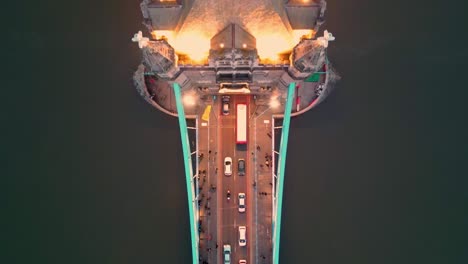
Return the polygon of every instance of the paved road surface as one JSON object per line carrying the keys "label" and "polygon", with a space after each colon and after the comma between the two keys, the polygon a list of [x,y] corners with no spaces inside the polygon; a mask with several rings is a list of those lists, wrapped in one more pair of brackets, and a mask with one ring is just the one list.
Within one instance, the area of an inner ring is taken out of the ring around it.
{"label": "paved road surface", "polygon": [[[271,172],[265,166],[262,170],[258,161],[262,159],[266,152],[271,152],[271,140],[265,135],[270,127],[264,124],[264,119],[272,119],[267,110],[259,118],[254,114],[265,110],[264,106],[256,106],[251,96],[239,95],[230,95],[230,115],[221,115],[221,98],[205,102],[213,106],[209,122],[200,119],[199,128],[199,151],[205,155],[199,164],[201,171],[206,170],[206,176],[201,176],[200,181],[202,186],[201,193],[204,198],[201,203],[200,210],[202,225],[200,256],[209,263],[224,263],[222,248],[225,243],[231,245],[231,263],[237,263],[241,259],[246,259],[248,263],[272,263],[268,252],[271,247],[271,236],[269,232],[271,228],[271,195],[259,197],[259,191],[271,193]],[[248,103],[248,145],[236,145],[236,103]],[[239,237],[238,226],[247,226],[247,246],[241,248],[238,242]],[[233,161],[233,172],[231,176],[224,176],[224,157],[231,157]],[[240,192],[246,193],[246,213],[238,213],[238,196]],[[246,176],[238,176],[237,161],[241,158],[246,160]],[[231,193],[231,198],[228,202],[226,195],[229,189]],[[211,185],[216,186],[216,190],[210,189]],[[261,151],[257,151],[257,145],[261,146]],[[259,201],[259,208],[255,205]],[[261,240],[262,245],[256,242]],[[264,259],[260,256],[268,256]],[[253,184],[256,179],[256,185]],[[260,130],[255,133],[256,129]]]}

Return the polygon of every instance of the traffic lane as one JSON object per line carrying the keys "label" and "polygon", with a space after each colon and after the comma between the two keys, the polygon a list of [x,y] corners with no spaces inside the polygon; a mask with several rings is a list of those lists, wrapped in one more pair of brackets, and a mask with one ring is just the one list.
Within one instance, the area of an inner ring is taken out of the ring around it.
{"label": "traffic lane", "polygon": [[232,128],[232,132],[234,136],[234,140],[230,141],[228,144],[232,146],[233,154],[234,152],[233,159],[233,182],[232,180],[233,185],[233,189],[235,197],[233,205],[230,209],[230,213],[233,217],[232,228],[230,232],[232,236],[233,250],[234,251],[233,258],[234,263],[237,263],[239,259],[239,256],[241,253],[238,243],[238,228],[239,224],[238,213],[238,207],[237,196],[239,191],[238,184],[238,179],[239,179],[238,175],[237,162],[238,160],[236,131],[237,127],[237,96],[231,96],[231,99],[233,107],[232,116],[234,117],[231,121]]}
{"label": "traffic lane", "polygon": [[[237,177],[235,181],[237,193],[236,198],[236,206],[233,213],[235,214],[236,222],[235,226],[236,260],[237,261],[241,259],[248,259],[248,246],[239,246],[239,237],[238,226],[248,226],[246,219],[246,213],[239,213],[239,205],[238,194],[242,192],[243,193],[247,193],[246,179],[246,175],[242,176],[238,176],[238,160],[243,159],[247,162],[247,150],[248,145],[236,145],[236,165],[235,163],[237,174],[236,172]],[[234,102],[236,105],[240,103],[247,103],[245,96],[234,96]],[[237,116],[236,119],[236,123],[234,124],[237,130]],[[247,235],[247,244],[249,243],[249,239]]]}
{"label": "traffic lane", "polygon": [[[238,201],[237,197],[239,192],[243,192],[246,193],[246,176],[238,176],[237,163],[238,159],[241,158],[247,159],[245,147],[241,151],[236,144],[236,112],[234,107],[231,107],[232,110],[229,115],[223,117],[221,126],[222,128],[222,147],[223,161],[226,156],[232,157],[233,162],[232,166],[233,174],[230,176],[223,176],[223,188],[226,192],[228,188],[231,193],[231,199],[228,203],[226,196],[223,206],[223,239],[224,243],[231,245],[232,251],[232,259],[236,262],[240,259],[248,259],[247,247],[240,247],[238,244],[239,233],[238,235],[238,228],[241,224],[247,226],[245,213],[238,213]],[[239,102],[246,103],[246,99],[242,97],[240,102],[238,101],[236,96],[231,96],[231,104],[234,106]]]}
{"label": "traffic lane", "polygon": [[[221,126],[223,119],[223,115],[218,115],[217,124],[217,132],[216,145],[217,149],[215,153],[216,161],[215,169],[216,179],[216,185],[217,207],[217,224],[216,228],[217,232],[217,237],[216,242],[220,250],[216,250],[218,263],[224,263],[223,250],[222,250],[224,243],[221,242],[224,240],[223,235],[222,229],[223,213],[223,199],[222,186],[223,168],[222,170],[223,162],[223,157],[222,152],[223,148],[222,143],[223,133]],[[216,106],[219,114],[221,107],[221,102],[218,100]]]}
{"label": "traffic lane", "polygon": [[251,131],[250,126],[250,113],[252,110],[251,100],[251,96],[249,96],[246,101],[247,103],[247,109],[248,117],[247,115],[248,140],[245,152],[244,153],[246,163],[246,167],[245,169],[246,173],[243,184],[245,189],[246,196],[246,207],[245,218],[244,220],[247,227],[246,237],[247,241],[245,259],[249,260],[252,253],[252,245],[254,245],[253,241],[251,234],[253,230],[253,226],[251,221],[249,221],[249,218],[252,218],[252,190],[253,186],[250,184],[252,183],[250,170],[248,169],[252,167],[251,157],[252,159],[251,150],[252,143],[251,139],[253,138],[249,136]]}
{"label": "traffic lane", "polygon": [[256,186],[254,187],[256,167],[256,164],[254,160],[256,154],[258,155],[256,147],[254,143],[255,141],[255,132],[254,130],[256,127],[254,123],[255,119],[251,117],[255,110],[255,106],[251,98],[249,98],[248,109],[249,117],[248,121],[249,123],[248,128],[249,126],[249,139],[247,151],[248,158],[246,161],[246,183],[247,189],[246,196],[246,220],[248,228],[247,231],[247,238],[250,240],[247,245],[248,249],[248,257],[247,259],[249,263],[254,263],[256,249],[255,251],[256,236],[254,236],[256,226],[254,222],[255,216],[255,212],[257,204],[255,204]]}
{"label": "traffic lane", "polygon": [[232,112],[228,115],[223,117],[221,121],[220,128],[222,132],[222,138],[220,142],[222,146],[222,150],[221,152],[223,163],[222,167],[220,169],[222,177],[221,182],[222,182],[220,190],[223,194],[222,203],[223,208],[222,213],[222,240],[223,244],[230,244],[233,251],[232,254],[234,258],[235,252],[235,247],[234,226],[233,222],[234,222],[232,211],[232,200],[228,202],[226,195],[227,190],[230,189],[231,191],[231,200],[233,196],[232,186],[234,186],[233,175],[229,176],[224,176],[224,158],[229,157],[233,158],[233,164],[234,160],[233,143],[235,139],[234,126],[234,118]]}
{"label": "traffic lane", "polygon": [[232,117],[227,124],[228,128],[226,129],[233,128],[229,133],[233,134],[232,140],[226,139],[229,142],[225,142],[226,146],[232,146],[232,150],[234,154],[232,157],[233,159],[233,173],[232,177],[229,181],[231,184],[231,191],[233,199],[230,201],[234,202],[229,206],[229,213],[227,213],[231,218],[231,220],[227,219],[226,224],[229,227],[226,231],[230,239],[233,250],[233,261],[237,262],[238,260],[243,258],[246,255],[244,247],[239,247],[239,238],[238,227],[245,224],[245,220],[239,217],[238,205],[238,201],[237,197],[239,193],[245,189],[242,185],[242,182],[240,176],[238,176],[238,170],[237,165],[238,159],[246,155],[242,155],[242,151],[239,151],[239,147],[236,142],[236,123],[237,125],[236,106],[239,102],[237,96],[231,96],[231,100],[233,107],[234,111],[230,112]]}

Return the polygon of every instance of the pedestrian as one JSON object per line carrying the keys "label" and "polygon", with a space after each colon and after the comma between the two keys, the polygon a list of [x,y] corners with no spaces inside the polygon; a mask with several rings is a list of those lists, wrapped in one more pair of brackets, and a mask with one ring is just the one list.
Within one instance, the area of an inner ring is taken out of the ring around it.
{"label": "pedestrian", "polygon": [[208,153],[211,154],[211,150],[210,149]]}
{"label": "pedestrian", "polygon": [[261,149],[259,145],[257,145],[257,151],[260,151]]}

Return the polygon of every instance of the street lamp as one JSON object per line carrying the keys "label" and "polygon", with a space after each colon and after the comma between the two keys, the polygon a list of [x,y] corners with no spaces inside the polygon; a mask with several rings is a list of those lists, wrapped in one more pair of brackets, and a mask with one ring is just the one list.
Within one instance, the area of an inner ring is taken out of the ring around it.
{"label": "street lamp", "polygon": [[196,96],[192,93],[186,93],[183,97],[183,102],[185,106],[194,106],[196,103]]}
{"label": "street lamp", "polygon": [[280,106],[280,103],[278,99],[278,96],[272,96],[269,103],[270,108],[276,109],[277,108]]}

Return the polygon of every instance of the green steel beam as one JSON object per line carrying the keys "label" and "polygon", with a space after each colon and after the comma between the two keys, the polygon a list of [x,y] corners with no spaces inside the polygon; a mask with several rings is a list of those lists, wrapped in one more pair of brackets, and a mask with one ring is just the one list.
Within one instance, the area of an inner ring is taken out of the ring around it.
{"label": "green steel beam", "polygon": [[280,239],[281,219],[282,205],[283,191],[287,148],[291,115],[292,106],[294,93],[296,85],[295,83],[290,83],[289,86],[284,115],[282,129],[280,144],[278,164],[278,169],[277,173],[278,181],[276,188],[276,212],[273,227],[273,264],[279,264]]}
{"label": "green steel beam", "polygon": [[182,101],[180,87],[178,83],[174,83],[173,86],[175,96],[178,115],[183,154],[186,180],[187,195],[189,208],[190,225],[192,245],[192,264],[199,264],[198,249],[198,242],[199,244],[198,235],[198,229],[196,221],[195,212],[196,212],[195,208],[197,202],[195,199],[192,178],[193,173],[192,168],[188,134],[187,131],[187,127],[184,109]]}

